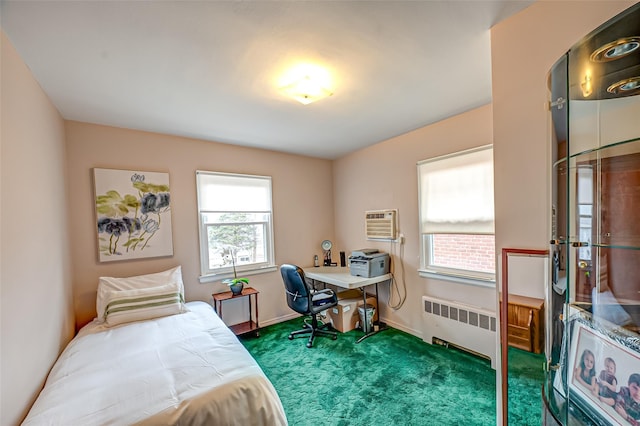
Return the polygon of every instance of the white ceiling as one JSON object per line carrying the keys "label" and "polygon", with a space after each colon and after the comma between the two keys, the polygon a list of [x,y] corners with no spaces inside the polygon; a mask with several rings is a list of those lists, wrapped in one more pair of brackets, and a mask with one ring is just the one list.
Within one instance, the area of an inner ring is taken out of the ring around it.
{"label": "white ceiling", "polygon": [[[185,1],[1,1],[1,26],[39,83],[65,119],[157,132],[331,159],[491,102],[490,26],[530,5],[533,1]],[[278,76],[289,66],[302,61],[324,64],[334,77],[332,97],[304,106],[286,96],[277,89]]]}

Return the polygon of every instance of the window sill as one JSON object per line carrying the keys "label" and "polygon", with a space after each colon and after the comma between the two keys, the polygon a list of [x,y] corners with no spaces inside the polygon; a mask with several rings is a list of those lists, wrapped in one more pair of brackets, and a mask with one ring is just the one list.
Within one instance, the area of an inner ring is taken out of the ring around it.
{"label": "window sill", "polygon": [[[217,274],[203,275],[199,277],[199,282],[202,284],[220,281],[225,280],[223,279],[234,278],[233,273],[226,273],[224,274]],[[266,266],[258,269],[249,270],[245,270],[238,273],[238,276],[243,277],[261,274],[275,271],[279,268],[275,265],[270,266]]]}
{"label": "window sill", "polygon": [[420,269],[422,270],[418,270],[419,276],[425,278],[429,278],[441,280],[454,282],[462,284],[471,285],[488,288],[495,288],[495,278],[491,279],[485,279],[474,277],[464,276],[431,270],[424,270]]}

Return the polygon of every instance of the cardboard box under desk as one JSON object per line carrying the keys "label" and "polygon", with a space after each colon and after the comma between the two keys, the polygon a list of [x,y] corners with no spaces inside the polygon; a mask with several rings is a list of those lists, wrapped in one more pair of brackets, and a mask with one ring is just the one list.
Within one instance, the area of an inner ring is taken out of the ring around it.
{"label": "cardboard box under desk", "polygon": [[[347,332],[356,328],[356,323],[360,320],[358,311],[358,307],[363,306],[363,299],[361,294],[360,297],[343,298],[338,300],[338,304],[326,311],[332,323],[333,328],[341,332]],[[378,312],[376,304],[376,299],[372,296],[367,296],[367,304],[371,305],[375,307],[374,321],[378,320]]]}
{"label": "cardboard box under desk", "polygon": [[358,298],[362,299],[362,291],[356,289],[342,290],[338,289],[337,296],[338,300],[345,299],[353,299]]}

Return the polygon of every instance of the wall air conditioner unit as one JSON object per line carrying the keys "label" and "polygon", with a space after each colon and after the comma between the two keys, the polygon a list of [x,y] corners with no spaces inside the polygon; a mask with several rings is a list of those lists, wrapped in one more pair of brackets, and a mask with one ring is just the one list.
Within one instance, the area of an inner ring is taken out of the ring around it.
{"label": "wall air conditioner unit", "polygon": [[365,228],[367,239],[386,240],[393,240],[396,238],[397,226],[397,210],[378,210],[374,211],[365,211]]}

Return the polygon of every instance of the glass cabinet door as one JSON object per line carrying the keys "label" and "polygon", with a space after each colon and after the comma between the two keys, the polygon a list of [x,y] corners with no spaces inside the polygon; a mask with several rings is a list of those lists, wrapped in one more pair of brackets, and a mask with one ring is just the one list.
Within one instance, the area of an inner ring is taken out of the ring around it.
{"label": "glass cabinet door", "polygon": [[549,74],[551,139],[551,284],[547,290],[546,343],[547,370],[543,396],[545,407],[545,424],[640,424],[640,263],[640,3],[600,27],[571,48],[554,66]]}

